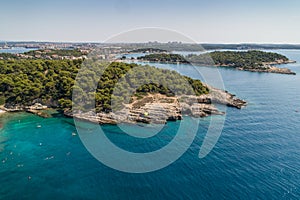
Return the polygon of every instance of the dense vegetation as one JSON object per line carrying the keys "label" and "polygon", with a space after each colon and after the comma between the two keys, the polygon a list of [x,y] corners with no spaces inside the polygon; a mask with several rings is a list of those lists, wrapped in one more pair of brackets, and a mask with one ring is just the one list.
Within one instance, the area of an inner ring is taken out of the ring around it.
{"label": "dense vegetation", "polygon": [[49,59],[47,60],[54,59],[64,59],[67,57],[75,57],[79,58],[82,56],[87,54],[87,51],[82,52],[79,50],[64,49],[60,49],[52,50],[47,49],[45,50],[35,50],[23,53],[18,54],[6,53],[0,53],[0,60],[5,60],[24,59]]}
{"label": "dense vegetation", "polygon": [[[80,71],[75,87],[75,91],[77,94],[74,100],[76,103],[81,102],[81,107],[89,107],[95,97],[97,111],[111,111],[111,99],[113,99],[115,104],[120,104],[123,102],[130,103],[132,95],[140,97],[148,93],[159,93],[169,96],[185,94],[190,95],[199,95],[208,93],[208,89],[202,85],[201,81],[192,79],[181,75],[174,71],[155,68],[147,65],[143,66],[135,64],[113,63],[107,67],[99,63],[90,63],[88,61],[83,64],[90,67],[83,67],[84,70]],[[90,86],[98,82],[96,93]],[[99,83],[97,77],[101,77]]]}
{"label": "dense vegetation", "polygon": [[245,69],[248,68],[256,68],[263,67],[263,63],[274,62],[278,60],[288,61],[288,58],[284,56],[277,53],[258,51],[255,50],[251,51],[217,51],[198,55],[192,54],[185,57],[180,55],[174,54],[152,54],[137,58],[144,60],[158,62],[172,62],[191,63],[201,65],[214,64],[220,66],[241,67]]}
{"label": "dense vegetation", "polygon": [[[216,65],[220,65],[237,67],[250,68],[254,68],[263,66],[263,62],[264,63],[274,62],[278,60],[283,60],[287,62],[288,58],[284,56],[277,53],[258,51],[216,51],[214,52],[209,53],[209,55]],[[196,55],[190,55],[186,58],[192,62],[198,63],[201,62],[201,56],[203,57],[203,55],[195,56]]]}
{"label": "dense vegetation", "polygon": [[185,57],[181,55],[177,54],[169,54],[164,53],[160,54],[151,54],[136,58],[139,59],[146,60],[152,62],[174,62],[187,63],[187,61]]}
{"label": "dense vegetation", "polygon": [[[0,61],[0,103],[10,105],[30,105],[36,101],[55,107],[68,108],[72,107],[72,91],[74,90],[80,94],[76,96],[75,102],[81,102],[76,106],[88,106],[93,96],[96,103],[97,111],[111,111],[111,97],[120,102],[124,102],[127,95],[112,95],[116,90],[118,94],[128,93],[138,96],[148,93],[159,93],[169,95],[174,95],[173,91],[175,90],[177,94],[193,94],[200,95],[208,92],[208,89],[198,80],[194,80],[190,78],[181,76],[177,72],[155,68],[148,66],[142,66],[135,64],[113,63],[106,67],[105,63],[95,62],[91,60],[81,61],[83,60],[34,60],[23,59],[19,60],[4,60]],[[85,66],[80,71],[80,76],[77,77],[77,84],[73,84],[81,66]],[[96,83],[96,91],[91,87]],[[188,82],[191,87],[189,87],[183,82]],[[115,83],[123,83],[117,85]]]}
{"label": "dense vegetation", "polygon": [[15,54],[7,53],[0,53],[0,59],[6,60],[9,59],[17,59],[18,58]]}
{"label": "dense vegetation", "polygon": [[75,50],[65,49],[57,49],[53,50],[36,50],[23,53],[26,55],[34,56],[38,54],[41,54],[49,56],[53,55],[62,56],[70,56],[79,57],[83,55],[84,55],[81,51],[77,50],[73,49]]}
{"label": "dense vegetation", "polygon": [[26,60],[16,60],[0,61],[0,96],[5,99],[6,104],[11,104],[30,105],[34,100],[39,99],[45,103],[54,105],[60,99],[70,99],[71,95],[71,89],[73,84],[81,62],[79,61],[72,61],[66,60],[62,61],[38,60]]}

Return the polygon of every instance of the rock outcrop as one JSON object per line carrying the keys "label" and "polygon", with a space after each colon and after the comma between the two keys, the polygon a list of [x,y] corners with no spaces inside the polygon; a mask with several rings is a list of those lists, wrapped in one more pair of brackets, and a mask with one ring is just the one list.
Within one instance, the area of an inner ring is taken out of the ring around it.
{"label": "rock outcrop", "polygon": [[237,98],[233,95],[225,91],[209,87],[210,91],[208,95],[195,96],[191,95],[185,95],[177,97],[169,97],[159,94],[150,94],[141,99],[134,99],[131,104],[124,104],[122,109],[106,113],[102,112],[100,113],[96,113],[92,111],[83,113],[81,112],[74,113],[70,110],[64,112],[65,115],[67,116],[85,120],[92,122],[103,124],[132,123],[142,122],[143,123],[148,123],[163,124],[169,121],[174,121],[183,119],[184,115],[196,117],[205,117],[211,115],[221,115],[225,113],[220,111],[212,104],[221,104],[237,108],[239,109],[246,105],[246,102]]}
{"label": "rock outcrop", "polygon": [[44,112],[43,111],[43,110],[47,110],[49,108],[45,105],[43,105],[39,103],[36,103],[30,106],[18,105],[13,105],[7,104],[1,108],[7,112],[21,112],[23,111],[31,113],[37,115],[41,117],[46,118],[50,117],[50,115]]}
{"label": "rock outcrop", "polygon": [[296,75],[296,73],[287,68],[281,68],[273,66],[267,66],[264,68],[237,68],[238,70],[254,72],[271,73],[285,74],[290,75]]}

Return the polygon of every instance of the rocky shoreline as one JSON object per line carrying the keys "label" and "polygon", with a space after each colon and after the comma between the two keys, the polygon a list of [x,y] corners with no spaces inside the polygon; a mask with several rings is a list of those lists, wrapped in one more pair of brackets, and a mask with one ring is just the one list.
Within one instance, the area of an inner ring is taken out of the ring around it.
{"label": "rocky shoreline", "polygon": [[296,63],[296,61],[288,60],[287,61],[281,60],[276,60],[278,61],[274,62],[263,63],[263,66],[260,68],[246,68],[240,67],[242,68],[237,68],[238,70],[254,72],[272,73],[285,74],[292,75],[296,75],[296,73],[287,68],[280,68],[275,66],[277,65],[288,64],[292,63]]}
{"label": "rocky shoreline", "polygon": [[164,124],[170,121],[182,120],[184,116],[201,117],[205,117],[211,115],[221,115],[226,114],[217,109],[213,104],[220,104],[240,109],[246,105],[246,101],[237,98],[233,95],[225,91],[209,87],[210,93],[206,95],[197,96],[187,95],[176,97],[169,97],[159,94],[149,94],[141,99],[136,99],[130,104],[125,104],[123,109],[118,111],[106,113],[102,112],[100,113],[96,113],[92,111],[83,113],[81,112],[74,112],[70,110],[64,112],[65,116],[100,124],[136,123],[143,123]]}
{"label": "rocky shoreline", "polygon": [[242,68],[237,68],[238,70],[245,71],[255,72],[268,73],[274,73],[283,74],[292,75],[296,75],[296,73],[287,68],[280,68],[272,66],[269,67],[265,69],[257,69],[259,68],[254,69]]}
{"label": "rocky shoreline", "polygon": [[[124,104],[124,107],[120,110],[106,113],[104,112],[96,113],[92,111],[88,112],[73,112],[73,110],[65,110],[64,113],[65,116],[100,124],[136,123],[159,124],[164,124],[170,121],[182,120],[184,116],[201,117],[206,117],[212,115],[223,115],[225,113],[217,109],[214,104],[219,104],[240,109],[245,106],[246,106],[247,102],[243,100],[236,98],[235,95],[228,93],[228,92],[205,85],[205,86],[209,88],[210,93],[201,96],[189,95],[184,95],[176,97],[170,97],[160,94],[149,94],[140,99],[134,98],[131,104]],[[48,110],[47,106],[37,103],[31,106],[13,105],[8,105],[0,107],[1,113],[10,112],[28,112],[44,118],[52,117],[46,112]]]}
{"label": "rocky shoreline", "polygon": [[6,113],[6,111],[1,109],[0,110],[0,115]]}
{"label": "rocky shoreline", "polygon": [[47,110],[49,108],[47,106],[37,103],[31,106],[17,105],[11,105],[1,106],[0,109],[0,115],[2,110],[2,113],[9,112],[26,112],[31,113],[44,118],[48,118],[51,116],[43,111]]}

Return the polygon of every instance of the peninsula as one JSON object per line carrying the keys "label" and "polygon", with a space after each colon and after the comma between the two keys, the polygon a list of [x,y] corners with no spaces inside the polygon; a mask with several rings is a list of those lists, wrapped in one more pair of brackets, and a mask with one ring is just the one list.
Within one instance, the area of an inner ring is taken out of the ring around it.
{"label": "peninsula", "polygon": [[276,53],[268,52],[253,50],[249,51],[217,51],[196,55],[197,54],[192,54],[184,56],[177,54],[166,53],[156,54],[151,54],[139,57],[136,59],[143,61],[155,62],[172,63],[181,63],[186,64],[188,63],[196,65],[213,65],[217,67],[227,67],[245,71],[256,72],[277,73],[284,74],[288,74],[295,75],[296,73],[287,68],[280,68],[276,65],[286,64],[296,62],[289,60],[286,56]]}
{"label": "peninsula", "polygon": [[[10,112],[21,111],[26,111],[43,116],[41,109],[52,108],[62,110],[66,116],[74,117],[98,123],[108,123],[113,124],[121,122],[125,122],[134,123],[138,122],[149,123],[165,123],[170,120],[181,120],[185,114],[196,117],[204,117],[213,114],[223,114],[213,104],[222,104],[238,108],[245,106],[246,102],[237,98],[228,92],[216,89],[204,84],[199,80],[195,80],[181,75],[174,71],[160,69],[153,67],[134,64],[129,64],[118,62],[111,63],[108,67],[100,62],[94,62],[91,60],[75,59],[54,60],[42,59],[9,59],[0,61],[0,98],[3,110]],[[90,67],[80,70],[85,75],[76,81],[84,84],[77,86],[75,80],[80,68],[85,65]],[[91,112],[87,108],[91,105],[92,101],[91,96],[94,97],[95,105],[95,112]],[[123,78],[127,81],[122,85],[117,87],[118,82]],[[128,96],[122,95],[115,95],[116,88],[118,88],[120,94],[132,94]],[[75,97],[71,95],[74,90],[81,94]],[[90,86],[98,82],[96,91]],[[142,84],[140,80],[149,80],[148,84]],[[111,106],[113,102],[118,104],[117,109]],[[173,90],[165,85],[171,86],[176,91],[176,95]],[[72,112],[72,108],[81,112]],[[126,79],[127,74],[131,79]],[[162,85],[158,81],[163,81]],[[100,74],[100,80],[98,80]]]}

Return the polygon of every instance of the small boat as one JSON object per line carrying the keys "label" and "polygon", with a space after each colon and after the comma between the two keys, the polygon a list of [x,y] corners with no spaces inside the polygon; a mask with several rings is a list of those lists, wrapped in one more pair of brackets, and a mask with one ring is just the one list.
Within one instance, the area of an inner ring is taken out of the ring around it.
{"label": "small boat", "polygon": [[37,125],[37,128],[41,128],[42,126],[41,125]]}
{"label": "small boat", "polygon": [[77,134],[74,132],[72,132],[72,136],[76,136]]}
{"label": "small boat", "polygon": [[47,157],[43,160],[50,160],[54,158],[54,156],[49,156],[51,157]]}

